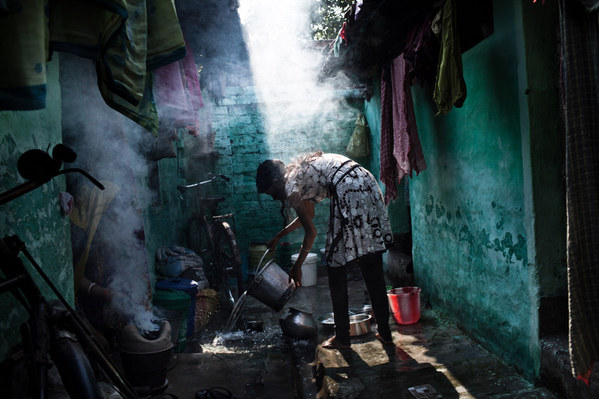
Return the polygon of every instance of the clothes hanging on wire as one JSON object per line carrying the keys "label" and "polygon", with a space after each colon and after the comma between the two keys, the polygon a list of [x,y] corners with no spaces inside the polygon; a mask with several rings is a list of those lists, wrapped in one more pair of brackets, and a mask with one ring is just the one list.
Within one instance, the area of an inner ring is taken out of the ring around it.
{"label": "clothes hanging on wire", "polygon": [[46,2],[36,1],[24,6],[17,12],[11,12],[9,7],[4,8],[0,28],[0,53],[2,57],[0,64],[0,110],[36,110],[46,108],[46,102],[47,62],[49,58],[47,23],[47,16],[45,12]]}
{"label": "clothes hanging on wire", "polygon": [[467,95],[467,90],[463,74],[460,40],[457,25],[457,21],[456,8],[454,0],[447,0],[442,10],[441,23],[441,50],[438,66],[434,92],[433,97],[438,109],[438,114],[448,113],[453,106],[462,107]]}
{"label": "clothes hanging on wire", "polygon": [[440,41],[433,28],[433,22],[437,14],[436,12],[432,12],[424,18],[422,25],[414,29],[408,34],[405,49],[403,53],[407,67],[407,71],[413,83],[423,86],[435,82],[440,49]]}
{"label": "clothes hanging on wire", "polygon": [[152,82],[147,72],[185,57],[185,45],[173,2],[169,0],[136,0],[132,1],[108,0],[89,2],[65,0],[48,7],[48,1],[36,2],[4,16],[0,29],[0,37],[13,39],[0,41],[0,50],[4,56],[0,71],[0,101],[0,110],[25,110],[46,108],[46,66],[52,51],[69,52],[95,61],[99,88],[106,103],[154,134],[158,133],[158,117],[152,94]]}
{"label": "clothes hanging on wire", "polygon": [[427,167],[417,130],[413,102],[411,92],[411,81],[403,55],[402,53],[388,66],[383,69],[381,80],[381,166],[380,179],[385,185],[385,204],[398,197],[396,183],[402,180],[407,175],[412,176],[412,170],[418,174]]}
{"label": "clothes hanging on wire", "polygon": [[596,139],[599,126],[597,111],[599,107],[599,84],[596,79],[599,66],[599,49],[597,45],[599,38],[599,0],[589,0],[580,2],[561,0],[559,4],[560,21],[561,69],[560,77],[562,108],[565,129],[567,226],[568,230],[567,251],[568,294],[569,308],[569,343],[570,359],[573,375],[589,384],[594,369],[599,360],[599,248],[596,244],[599,237],[599,213],[596,206],[599,201],[599,161],[596,155],[599,150],[599,144]]}
{"label": "clothes hanging on wire", "polygon": [[154,80],[153,91],[161,125],[168,129],[187,128],[189,133],[195,136],[199,136],[199,128],[198,111],[204,105],[195,61],[190,47],[186,45],[187,51],[185,57],[181,60],[156,69],[153,74]]}

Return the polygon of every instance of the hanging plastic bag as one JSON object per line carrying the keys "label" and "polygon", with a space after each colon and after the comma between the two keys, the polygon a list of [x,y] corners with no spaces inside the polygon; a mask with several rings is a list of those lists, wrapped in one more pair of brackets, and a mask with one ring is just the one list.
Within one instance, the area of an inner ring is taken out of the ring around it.
{"label": "hanging plastic bag", "polygon": [[346,152],[350,157],[361,158],[369,156],[370,154],[369,136],[368,129],[364,115],[360,113],[356,120],[356,126],[353,133],[347,146]]}

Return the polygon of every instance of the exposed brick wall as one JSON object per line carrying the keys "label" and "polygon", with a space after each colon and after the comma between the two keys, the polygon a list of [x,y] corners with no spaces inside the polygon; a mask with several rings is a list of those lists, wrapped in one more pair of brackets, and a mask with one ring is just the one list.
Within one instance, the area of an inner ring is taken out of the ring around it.
{"label": "exposed brick wall", "polygon": [[[264,159],[275,158],[288,162],[300,154],[319,150],[344,154],[348,142],[355,127],[355,121],[359,112],[345,101],[344,95],[355,94],[342,91],[319,93],[318,96],[328,96],[329,99],[320,106],[321,112],[314,114],[302,114],[299,108],[303,105],[294,102],[293,93],[290,93],[275,104],[266,104],[258,99],[252,88],[228,88],[226,98],[219,104],[215,105],[212,114],[213,127],[216,132],[214,147],[219,156],[215,164],[215,171],[233,177],[229,187],[221,187],[229,198],[221,205],[221,210],[235,212],[237,233],[242,252],[246,254],[252,242],[265,242],[281,229],[283,221],[279,212],[280,204],[265,195],[258,196],[255,185],[255,174],[258,166]],[[327,229],[328,213],[328,202],[324,202],[316,206],[315,221],[318,233],[314,252],[323,246]],[[301,230],[289,236],[284,241],[300,244],[303,234]],[[276,117],[280,117],[279,123],[270,121],[267,110],[274,110]]]}

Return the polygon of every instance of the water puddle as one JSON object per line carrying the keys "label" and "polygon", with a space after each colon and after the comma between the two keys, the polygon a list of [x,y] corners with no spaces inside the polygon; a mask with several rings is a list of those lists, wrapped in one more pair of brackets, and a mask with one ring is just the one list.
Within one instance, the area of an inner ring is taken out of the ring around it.
{"label": "water puddle", "polygon": [[284,347],[281,331],[278,325],[272,326],[267,326],[262,322],[258,320],[242,320],[247,298],[247,290],[238,299],[226,322],[221,329],[210,334],[205,335],[200,342],[204,352],[219,353],[223,354],[230,353],[251,353],[261,349]]}
{"label": "water puddle", "polygon": [[212,341],[212,345],[225,345],[225,344],[237,341],[241,341],[246,338],[246,334],[242,331],[234,331],[236,332],[221,333],[217,333],[217,334]]}
{"label": "water puddle", "polygon": [[230,332],[218,332],[212,337],[201,343],[204,352],[209,353],[223,354],[230,353],[240,354],[247,353],[255,353],[259,350],[285,348],[285,344],[279,326],[269,326],[260,331],[256,331],[238,330]]}

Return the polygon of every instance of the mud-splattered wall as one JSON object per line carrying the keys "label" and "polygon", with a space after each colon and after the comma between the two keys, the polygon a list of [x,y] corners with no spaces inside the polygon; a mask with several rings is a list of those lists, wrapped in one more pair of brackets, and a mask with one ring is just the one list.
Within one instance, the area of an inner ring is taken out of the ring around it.
{"label": "mud-splattered wall", "polygon": [[555,292],[557,286],[565,287],[565,280],[547,275],[559,273],[565,248],[563,229],[564,212],[560,178],[562,162],[560,155],[559,110],[557,106],[557,75],[555,66],[546,67],[542,74],[536,69],[543,65],[557,65],[555,54],[555,7],[547,5],[542,9],[536,5],[511,2],[494,2],[494,34],[462,55],[468,95],[464,106],[437,117],[430,90],[414,88],[418,128],[429,168],[412,180],[410,186],[412,212],[414,268],[417,284],[421,286],[425,301],[449,311],[460,324],[488,347],[531,377],[538,375],[540,359],[539,346],[539,300],[541,288],[553,285],[549,290]]}

